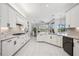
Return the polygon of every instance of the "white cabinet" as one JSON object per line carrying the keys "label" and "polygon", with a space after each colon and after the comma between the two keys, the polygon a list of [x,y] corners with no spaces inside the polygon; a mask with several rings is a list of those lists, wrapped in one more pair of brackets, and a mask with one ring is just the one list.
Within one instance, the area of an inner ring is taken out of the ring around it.
{"label": "white cabinet", "polygon": [[73,27],[79,27],[79,15],[78,17],[79,13],[79,5],[77,5],[74,7],[66,13],[66,27],[70,27],[68,26]]}
{"label": "white cabinet", "polygon": [[79,5],[75,6],[71,11],[71,27],[79,27],[79,15],[78,17],[79,13]]}
{"label": "white cabinet", "polygon": [[51,35],[49,40],[51,44],[57,45],[57,36],[55,35]]}
{"label": "white cabinet", "polygon": [[6,3],[2,3],[1,5],[0,3],[0,26],[3,27],[7,27],[8,23],[9,23],[11,28],[15,28],[16,26],[16,22],[24,25],[26,24],[25,19],[24,17],[13,8]]}
{"label": "white cabinet", "polygon": [[16,43],[17,43],[15,47],[16,49],[17,50],[23,46],[27,41],[25,35],[20,35],[22,36],[17,36]]}
{"label": "white cabinet", "polygon": [[54,34],[50,35],[48,34],[44,34],[42,35],[38,35],[37,37],[37,41],[44,41],[49,43],[52,44],[62,47],[62,36],[59,36]]}
{"label": "white cabinet", "polygon": [[69,13],[66,13],[66,28],[68,28],[72,25],[70,25],[71,19],[70,14],[71,16],[71,12],[67,12]]}
{"label": "white cabinet", "polygon": [[37,36],[37,41],[42,41],[49,42],[50,36],[49,34],[48,36],[48,34],[44,32],[40,32]]}
{"label": "white cabinet", "polygon": [[8,8],[7,4],[3,3],[1,4],[0,5],[0,17],[1,27],[7,27],[8,19]]}
{"label": "white cabinet", "polygon": [[47,35],[41,35],[37,36],[37,41],[47,41],[48,43],[49,39],[49,36]]}
{"label": "white cabinet", "polygon": [[2,41],[2,55],[5,56],[10,56],[11,55],[16,51],[15,48],[16,42],[15,44],[16,38],[14,38],[4,41]]}
{"label": "white cabinet", "polygon": [[74,50],[73,48],[74,52],[74,56],[79,56],[79,40],[74,39]]}
{"label": "white cabinet", "polygon": [[2,41],[2,55],[5,56],[11,56],[12,55],[22,47],[22,46],[30,39],[25,36],[27,35],[19,35],[21,36],[17,36],[13,38],[7,39],[9,40]]}
{"label": "white cabinet", "polygon": [[21,15],[16,13],[16,23],[21,24],[24,26],[26,26],[27,23],[25,22],[27,22]]}
{"label": "white cabinet", "polygon": [[8,6],[9,9],[8,10],[9,19],[10,27],[14,28],[15,26],[16,28],[16,17],[15,10],[14,10],[10,7]]}
{"label": "white cabinet", "polygon": [[7,24],[10,23],[10,27],[16,27],[16,17],[15,10],[11,8],[8,4],[4,3],[0,4],[0,15],[1,27],[7,27]]}
{"label": "white cabinet", "polygon": [[[62,36],[57,35],[53,35],[51,36],[50,37],[50,43],[58,46],[62,47]],[[51,39],[51,37],[52,37],[52,38]]]}

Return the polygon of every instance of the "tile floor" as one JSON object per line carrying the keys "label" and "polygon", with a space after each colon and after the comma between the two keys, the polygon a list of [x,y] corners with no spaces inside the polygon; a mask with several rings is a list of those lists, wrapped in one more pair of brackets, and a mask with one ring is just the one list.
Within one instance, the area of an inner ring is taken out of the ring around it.
{"label": "tile floor", "polygon": [[31,41],[27,43],[15,56],[70,56],[61,48],[55,47],[55,46],[44,43],[38,43],[35,38],[33,38],[30,40]]}

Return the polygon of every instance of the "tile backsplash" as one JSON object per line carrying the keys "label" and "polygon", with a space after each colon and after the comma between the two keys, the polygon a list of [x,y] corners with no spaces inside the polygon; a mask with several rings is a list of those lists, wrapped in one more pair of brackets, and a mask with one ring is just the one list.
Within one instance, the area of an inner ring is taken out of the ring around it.
{"label": "tile backsplash", "polygon": [[67,31],[65,31],[69,34],[74,35],[79,35],[79,30],[78,30],[75,28],[70,28],[72,29],[67,29]]}

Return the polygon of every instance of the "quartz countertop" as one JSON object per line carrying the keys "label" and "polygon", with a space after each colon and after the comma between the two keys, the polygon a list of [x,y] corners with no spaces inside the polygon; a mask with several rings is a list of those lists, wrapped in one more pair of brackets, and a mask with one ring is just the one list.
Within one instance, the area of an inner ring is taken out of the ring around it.
{"label": "quartz countertop", "polygon": [[3,40],[10,39],[8,38],[16,37],[11,34],[0,34],[1,38],[0,36],[0,41]]}
{"label": "quartz countertop", "polygon": [[[0,36],[0,41],[3,40],[5,40],[11,38],[16,38],[18,36],[22,36],[20,35],[11,35],[15,33],[1,33]],[[23,35],[25,35],[24,33]]]}
{"label": "quartz countertop", "polygon": [[74,39],[79,39],[79,35],[68,33],[55,33],[54,35],[64,36],[73,38]]}
{"label": "quartz countertop", "polygon": [[75,33],[71,34],[73,33],[64,32],[56,33],[46,33],[48,32],[44,33],[46,32],[40,32],[42,33],[37,34],[41,36],[42,35],[54,35],[63,36],[70,37],[74,39],[78,39],[79,41],[79,35]]}

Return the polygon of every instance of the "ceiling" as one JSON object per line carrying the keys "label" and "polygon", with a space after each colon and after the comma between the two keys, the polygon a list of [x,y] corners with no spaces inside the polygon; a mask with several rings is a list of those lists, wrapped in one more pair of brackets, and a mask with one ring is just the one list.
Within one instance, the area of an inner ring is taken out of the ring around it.
{"label": "ceiling", "polygon": [[75,5],[75,3],[11,3],[11,5],[19,11],[21,12],[19,13],[21,13],[28,19],[30,19],[34,24],[35,22],[38,23],[40,21],[45,21],[46,22],[50,21],[53,17],[57,15],[60,16],[62,14],[64,14],[64,12],[71,8],[71,7]]}

